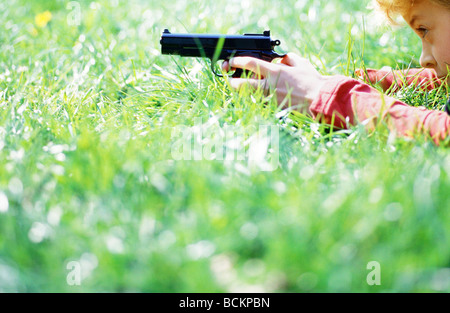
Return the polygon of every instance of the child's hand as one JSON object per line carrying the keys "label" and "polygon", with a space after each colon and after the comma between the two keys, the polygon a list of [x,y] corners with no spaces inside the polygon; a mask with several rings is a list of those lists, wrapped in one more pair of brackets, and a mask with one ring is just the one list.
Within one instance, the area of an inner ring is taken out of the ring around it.
{"label": "child's hand", "polygon": [[[255,89],[262,88],[266,95],[274,91],[279,106],[289,96],[292,106],[304,113],[310,113],[309,107],[314,100],[318,97],[320,90],[327,80],[327,77],[320,75],[309,61],[293,53],[289,53],[282,59],[280,63],[271,63],[256,58],[248,57],[236,57],[224,62],[222,67],[224,71],[237,68],[245,69],[254,73],[253,77],[248,79],[240,78],[230,78],[229,80],[231,87],[238,90],[243,86],[247,84]],[[286,101],[285,107],[289,106],[289,101]]]}

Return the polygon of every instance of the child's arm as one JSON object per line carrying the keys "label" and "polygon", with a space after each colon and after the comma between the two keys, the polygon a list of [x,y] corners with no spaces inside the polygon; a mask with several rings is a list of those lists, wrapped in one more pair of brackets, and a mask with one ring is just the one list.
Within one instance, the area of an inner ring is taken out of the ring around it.
{"label": "child's arm", "polygon": [[423,108],[413,107],[393,98],[384,95],[377,90],[360,81],[342,76],[336,76],[322,87],[319,95],[311,105],[310,109],[314,116],[323,118],[325,122],[331,123],[334,114],[334,125],[338,127],[345,128],[349,125],[354,125],[357,121],[367,123],[368,129],[373,128],[380,119],[387,122],[388,127],[403,136],[411,136],[418,132],[430,135],[436,144],[438,144],[450,136],[450,116],[445,112],[429,110]]}
{"label": "child's arm", "polygon": [[431,90],[438,87],[441,83],[437,76],[435,71],[431,69],[425,69],[411,69],[403,71],[398,70],[386,69],[377,70],[373,69],[368,69],[365,71],[361,69],[357,70],[355,74],[366,82],[375,85],[379,84],[385,92],[390,89],[392,92],[396,92],[405,85],[415,84],[426,90]]}
{"label": "child's arm", "polygon": [[[390,129],[404,136],[410,136],[417,132],[429,134],[437,144],[450,136],[450,117],[445,112],[429,110],[422,108],[413,107],[385,95],[376,89],[360,81],[343,76],[321,76],[308,61],[290,52],[279,64],[270,63],[258,59],[246,57],[237,57],[223,64],[225,72],[230,68],[241,68],[255,73],[254,78],[229,78],[231,88],[239,89],[245,85],[268,92],[273,91],[279,105],[290,103],[300,111],[311,114],[316,118],[322,119],[329,124],[333,123],[335,127],[346,128],[359,122],[366,123],[369,129],[374,127],[378,121],[386,122]],[[286,98],[291,100],[285,103]]]}

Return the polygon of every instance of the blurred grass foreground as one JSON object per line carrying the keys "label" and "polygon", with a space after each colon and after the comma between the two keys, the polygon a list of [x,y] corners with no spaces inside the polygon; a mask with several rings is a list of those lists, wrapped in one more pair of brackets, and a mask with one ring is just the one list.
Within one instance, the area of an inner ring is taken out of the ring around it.
{"label": "blurred grass foreground", "polygon": [[[159,38],[164,27],[176,32],[244,34],[270,29],[273,37],[282,41],[279,52],[295,52],[311,60],[322,73],[352,75],[354,69],[363,66],[373,68],[418,66],[421,44],[408,28],[389,28],[367,8],[368,1],[348,0],[254,1],[250,0],[208,1],[46,1],[0,0],[0,272],[0,292],[428,292],[450,292],[450,157],[448,148],[438,147],[421,137],[411,140],[395,138],[381,127],[369,135],[361,125],[346,131],[331,131],[300,114],[280,111],[271,101],[265,106],[261,95],[231,92],[225,80],[213,76],[206,61],[160,55]],[[411,104],[441,109],[449,90],[426,94],[406,89],[396,95]]]}

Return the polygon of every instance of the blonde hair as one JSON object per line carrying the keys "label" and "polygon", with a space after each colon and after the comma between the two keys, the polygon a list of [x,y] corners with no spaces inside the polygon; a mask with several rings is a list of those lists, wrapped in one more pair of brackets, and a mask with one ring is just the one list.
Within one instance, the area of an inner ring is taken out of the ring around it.
{"label": "blonde hair", "polygon": [[[401,15],[407,12],[414,4],[416,2],[423,1],[421,0],[374,0],[376,7],[382,11],[386,15],[390,22],[395,23],[393,17],[394,17],[400,14]],[[450,10],[450,0],[428,0],[434,3],[438,4]]]}

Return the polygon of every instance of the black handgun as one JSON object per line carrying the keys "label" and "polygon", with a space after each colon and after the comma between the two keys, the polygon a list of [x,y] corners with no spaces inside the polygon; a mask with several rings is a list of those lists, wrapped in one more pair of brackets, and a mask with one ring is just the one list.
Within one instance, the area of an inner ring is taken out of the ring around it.
{"label": "black handgun", "polygon": [[[265,31],[261,34],[227,35],[191,34],[171,34],[167,28],[162,34],[161,43],[162,54],[169,55],[177,55],[187,57],[202,57],[211,59],[211,69],[216,76],[223,77],[223,75],[216,72],[214,68],[215,63],[220,60],[227,60],[237,56],[250,56],[270,62],[277,58],[283,58],[285,54],[281,55],[274,51],[275,46],[280,46],[280,40],[272,40],[270,37],[270,31]],[[237,69],[231,77],[240,77],[246,73],[241,69]]]}

